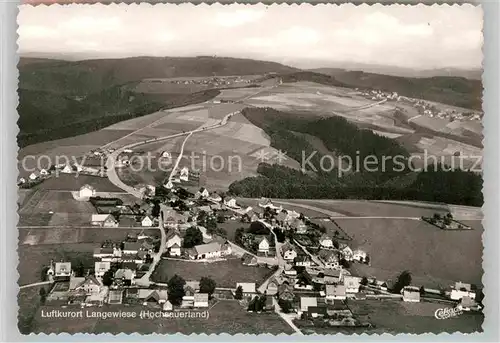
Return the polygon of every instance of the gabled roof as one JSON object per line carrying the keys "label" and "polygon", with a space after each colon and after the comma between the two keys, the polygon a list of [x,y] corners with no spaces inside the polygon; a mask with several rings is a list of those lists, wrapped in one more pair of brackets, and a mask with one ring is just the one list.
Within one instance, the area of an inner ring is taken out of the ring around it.
{"label": "gabled roof", "polygon": [[217,242],[211,242],[213,243],[204,244],[195,246],[194,248],[196,252],[198,255],[216,252],[221,250],[221,244]]}
{"label": "gabled roof", "polygon": [[243,293],[255,293],[256,291],[256,287],[255,283],[237,283],[236,286],[237,289],[240,285],[242,287]]}
{"label": "gabled roof", "polygon": [[180,248],[180,245],[176,243],[172,245],[171,248],[178,249],[176,248]]}
{"label": "gabled roof", "polygon": [[95,188],[92,186],[88,184],[83,185],[80,189],[80,191],[86,189],[90,190],[95,191]]}
{"label": "gabled roof", "polygon": [[71,262],[56,262],[55,265],[55,273],[70,273],[71,271]]}
{"label": "gabled roof", "polygon": [[134,273],[132,270],[128,269],[118,269],[115,274],[114,277],[117,279],[121,279],[132,280],[134,277]]}
{"label": "gabled roof", "polygon": [[195,293],[194,296],[194,302],[208,302],[209,295],[207,294],[209,293]]}
{"label": "gabled roof", "polygon": [[327,297],[328,296],[345,296],[346,294],[346,286],[344,285],[325,285],[326,289],[325,289]]}
{"label": "gabled roof", "polygon": [[315,297],[300,297],[300,307],[301,311],[308,311],[308,308],[311,307],[317,307],[318,303],[317,302],[317,298]]}

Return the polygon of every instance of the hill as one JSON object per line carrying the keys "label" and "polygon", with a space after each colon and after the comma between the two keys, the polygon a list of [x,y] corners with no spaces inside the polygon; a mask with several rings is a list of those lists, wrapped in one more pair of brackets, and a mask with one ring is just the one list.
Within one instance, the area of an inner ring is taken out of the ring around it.
{"label": "hill", "polygon": [[478,80],[467,79],[463,77],[437,76],[425,78],[408,77],[394,76],[356,71],[351,71],[335,68],[322,68],[311,71],[311,73],[321,73],[329,76],[348,87],[367,89],[377,89],[387,91],[393,91],[405,96],[439,102],[455,106],[478,110],[482,110],[482,82]]}
{"label": "hill", "polygon": [[120,121],[164,109],[205,101],[217,95],[218,90],[210,90],[188,94],[144,94],[133,91],[133,84],[145,78],[166,78],[183,76],[187,77],[241,75],[294,72],[296,69],[272,62],[245,59],[210,57],[194,57],[190,58],[172,57],[140,57],[120,59],[110,59],[75,61],[31,58],[20,58],[19,67],[19,98],[20,104],[18,108],[20,133],[18,137],[18,143],[21,147],[39,142],[68,137],[93,131]]}

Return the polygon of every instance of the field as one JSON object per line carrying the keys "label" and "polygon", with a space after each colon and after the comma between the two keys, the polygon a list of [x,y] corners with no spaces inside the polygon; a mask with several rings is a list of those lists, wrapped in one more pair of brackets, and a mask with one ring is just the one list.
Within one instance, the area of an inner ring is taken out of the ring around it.
{"label": "field", "polygon": [[207,276],[213,279],[216,283],[218,287],[225,287],[234,288],[237,282],[255,282],[257,287],[265,278],[271,274],[272,270],[265,267],[257,267],[243,266],[239,258],[231,258],[226,261],[218,262],[193,262],[162,259],[158,265],[152,276],[152,280],[161,283],[166,283],[170,278],[176,274],[182,277],[187,281],[199,281],[201,277]]}
{"label": "field", "polygon": [[37,314],[40,304],[40,298],[39,293],[41,288],[45,288],[47,292],[49,287],[48,285],[42,286],[32,287],[20,290],[17,297],[18,303],[19,308],[17,317],[18,319],[18,327],[21,334],[25,335],[31,333],[34,327],[35,323],[35,318]]}
{"label": "field", "polygon": [[18,285],[24,285],[41,281],[41,275],[43,268],[49,265],[51,260],[56,261],[70,261],[73,263],[82,262],[85,268],[94,268],[93,249],[101,245],[97,243],[79,243],[75,244],[50,244],[34,246],[24,245],[18,247],[19,261],[18,269],[19,273]]}
{"label": "field", "polygon": [[[42,318],[39,311],[36,319],[35,332],[54,333],[66,332],[71,333],[108,333],[117,334],[121,333],[160,334],[168,334],[181,333],[187,335],[192,334],[220,334],[224,333],[232,335],[239,333],[248,334],[261,334],[268,333],[276,335],[281,333],[292,334],[291,328],[275,313],[267,313],[259,314],[249,313],[235,300],[221,300],[209,309],[208,318],[166,318],[152,319],[127,318],[99,320],[94,318],[85,318],[76,320],[51,318]],[[102,308],[89,308],[88,312],[109,311],[133,311],[137,313],[148,308],[143,306],[125,307],[118,305],[112,306],[106,305]],[[45,306],[45,310],[51,310],[51,307]],[[77,311],[78,307],[70,310]]]}
{"label": "field", "polygon": [[481,236],[483,232],[480,222],[464,222],[473,226],[474,230],[468,231],[454,232],[438,229],[422,221],[393,219],[336,219],[337,223],[353,238],[352,248],[360,248],[366,251],[370,256],[371,266],[358,264],[354,265],[355,274],[377,277],[379,279],[395,279],[402,270],[409,270],[412,274],[414,284],[433,288],[446,287],[457,281],[463,281],[480,285],[483,272],[481,267],[482,263],[482,241]]}
{"label": "field", "polygon": [[349,302],[349,306],[352,312],[363,321],[367,321],[373,324],[375,327],[366,333],[404,333],[421,334],[431,332],[445,332],[449,333],[458,332],[465,333],[480,332],[484,316],[480,314],[465,313],[457,317],[444,320],[437,320],[434,316],[434,312],[439,308],[445,307],[446,305],[426,302],[414,303],[407,303],[399,301],[385,300],[367,300],[363,301],[353,301]]}
{"label": "field", "polygon": [[61,175],[51,177],[47,179],[33,189],[49,190],[68,191],[77,191],[84,185],[88,184],[94,187],[97,192],[123,192],[122,190],[111,183],[107,178],[103,177],[86,175],[66,174],[59,174]]}

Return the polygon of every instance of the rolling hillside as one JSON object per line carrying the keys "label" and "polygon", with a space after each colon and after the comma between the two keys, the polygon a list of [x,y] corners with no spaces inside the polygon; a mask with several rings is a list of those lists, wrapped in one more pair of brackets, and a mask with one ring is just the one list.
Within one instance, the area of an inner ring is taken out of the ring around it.
{"label": "rolling hillside", "polygon": [[387,91],[394,91],[406,96],[444,103],[450,105],[472,109],[481,111],[482,106],[482,84],[481,80],[475,80],[458,77],[438,76],[427,78],[417,78],[393,76],[362,72],[364,71],[351,71],[335,68],[322,68],[313,70],[314,73],[321,73],[329,76],[348,87],[356,88],[377,89]]}
{"label": "rolling hillside", "polygon": [[217,89],[188,94],[143,94],[132,91],[129,85],[146,78],[163,78],[185,76],[240,75],[293,72],[297,70],[277,63],[244,59],[207,57],[180,58],[174,57],[157,58],[153,57],[137,57],[135,58],[76,61],[69,61],[35,58],[21,58],[19,64],[19,94],[20,104],[18,108],[20,133],[18,137],[18,144],[22,147],[39,142],[68,137],[100,129],[113,123],[160,110],[205,101],[217,95]]}

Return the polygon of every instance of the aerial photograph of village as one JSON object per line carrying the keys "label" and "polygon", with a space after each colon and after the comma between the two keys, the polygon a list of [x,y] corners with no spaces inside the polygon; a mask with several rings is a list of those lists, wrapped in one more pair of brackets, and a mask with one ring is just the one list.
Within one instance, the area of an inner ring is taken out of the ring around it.
{"label": "aerial photograph of village", "polygon": [[483,320],[482,215],[482,11],[470,5],[441,8],[437,6],[338,6],[236,5],[224,6],[160,5],[98,5],[20,6],[19,22],[18,249],[18,329],[23,334],[39,333],[246,334],[328,335],[332,334],[481,332]]}

